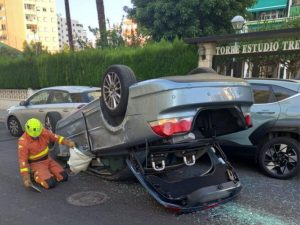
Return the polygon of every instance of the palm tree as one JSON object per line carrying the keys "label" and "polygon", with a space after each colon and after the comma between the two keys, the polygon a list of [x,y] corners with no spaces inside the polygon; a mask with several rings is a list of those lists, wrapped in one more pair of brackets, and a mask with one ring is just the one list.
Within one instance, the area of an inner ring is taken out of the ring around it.
{"label": "palm tree", "polygon": [[104,4],[103,0],[96,0],[96,5],[98,17],[99,28],[100,32],[100,40],[102,44],[107,45],[107,41],[106,26],[105,15],[104,8]]}
{"label": "palm tree", "polygon": [[70,50],[73,51],[74,51],[74,44],[73,40],[72,29],[71,18],[70,13],[69,0],[65,0],[65,7],[66,15],[67,25],[68,31],[68,35]]}

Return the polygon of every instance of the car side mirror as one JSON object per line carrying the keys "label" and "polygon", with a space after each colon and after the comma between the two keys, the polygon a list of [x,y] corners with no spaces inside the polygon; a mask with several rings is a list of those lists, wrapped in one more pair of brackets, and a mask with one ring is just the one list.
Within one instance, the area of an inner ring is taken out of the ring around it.
{"label": "car side mirror", "polygon": [[26,100],[25,102],[24,100],[20,102],[19,105],[22,106],[26,106],[27,105]]}

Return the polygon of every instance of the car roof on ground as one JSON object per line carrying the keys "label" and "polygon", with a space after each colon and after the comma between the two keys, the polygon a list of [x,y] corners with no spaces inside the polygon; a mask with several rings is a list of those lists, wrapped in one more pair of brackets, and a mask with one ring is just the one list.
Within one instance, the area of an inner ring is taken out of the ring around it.
{"label": "car roof on ground", "polygon": [[85,92],[88,91],[100,91],[101,89],[101,88],[89,86],[76,86],[72,85],[74,86],[58,86],[48,87],[40,89],[41,90],[58,90],[67,91],[71,93]]}

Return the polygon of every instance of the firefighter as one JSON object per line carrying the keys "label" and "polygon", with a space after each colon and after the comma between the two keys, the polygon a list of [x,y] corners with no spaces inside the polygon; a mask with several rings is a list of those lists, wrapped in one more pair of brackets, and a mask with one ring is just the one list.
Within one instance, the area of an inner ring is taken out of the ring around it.
{"label": "firefighter", "polygon": [[31,180],[30,175],[31,174],[36,183],[40,184],[44,188],[48,189],[52,188],[56,186],[57,182],[67,181],[68,177],[68,173],[56,162],[48,154],[49,150],[48,145],[50,141],[65,145],[71,148],[75,147],[75,143],[73,141],[53,133],[47,129],[43,127],[42,123],[38,119],[32,118],[26,122],[25,127],[25,131],[23,135],[19,138],[18,145],[18,152],[20,171],[23,181],[25,187],[30,187],[32,184]]}

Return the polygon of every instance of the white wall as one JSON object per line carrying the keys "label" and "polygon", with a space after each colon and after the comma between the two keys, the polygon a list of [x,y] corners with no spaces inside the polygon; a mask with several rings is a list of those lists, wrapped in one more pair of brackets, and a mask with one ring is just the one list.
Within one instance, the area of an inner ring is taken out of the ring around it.
{"label": "white wall", "polygon": [[19,104],[20,101],[25,99],[34,93],[35,92],[31,89],[20,89],[0,89],[0,110],[4,110],[10,107],[11,106]]}

